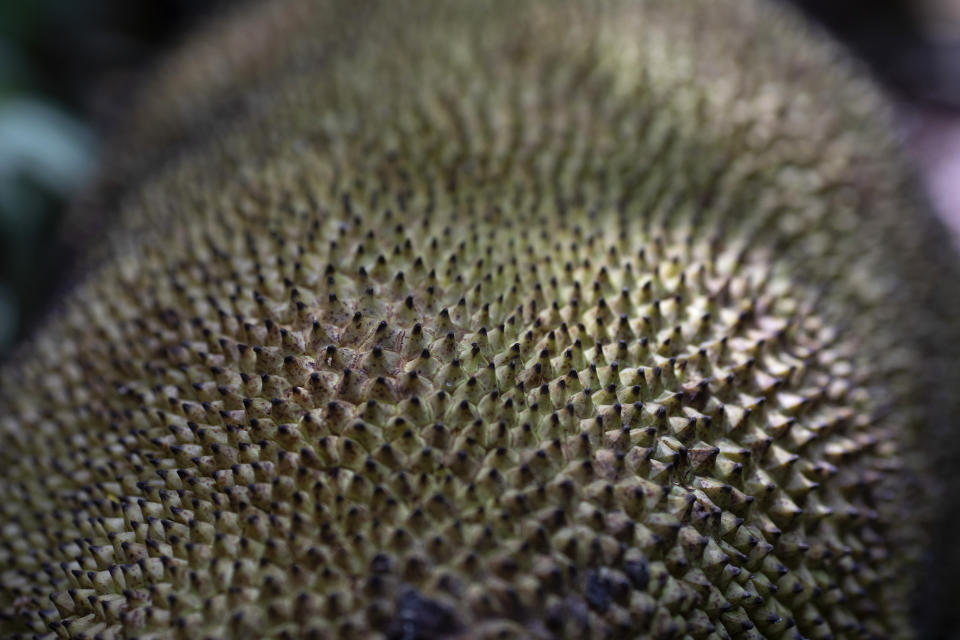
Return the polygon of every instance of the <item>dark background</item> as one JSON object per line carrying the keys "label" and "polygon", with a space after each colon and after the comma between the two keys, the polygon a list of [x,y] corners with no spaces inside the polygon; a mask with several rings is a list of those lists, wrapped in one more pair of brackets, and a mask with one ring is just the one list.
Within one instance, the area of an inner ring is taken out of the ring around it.
{"label": "dark background", "polygon": [[[219,0],[0,0],[0,357],[37,322],[58,278],[71,262],[54,239],[66,202],[92,176],[102,136],[123,112],[137,80],[161,52],[175,45],[189,29],[215,12]],[[794,2],[822,23],[867,63],[898,103],[905,142],[925,177],[935,205],[960,228],[960,54],[960,0],[776,0]]]}
{"label": "dark background", "polygon": [[878,77],[903,98],[935,106],[960,107],[960,0],[789,0],[822,24],[868,64]]}

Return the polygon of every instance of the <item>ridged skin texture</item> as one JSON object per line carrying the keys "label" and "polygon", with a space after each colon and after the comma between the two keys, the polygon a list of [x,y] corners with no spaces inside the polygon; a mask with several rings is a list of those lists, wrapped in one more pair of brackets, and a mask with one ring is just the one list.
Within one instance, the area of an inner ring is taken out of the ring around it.
{"label": "ridged skin texture", "polygon": [[9,361],[0,376],[0,630],[9,637],[78,638],[897,638],[915,635],[910,610],[939,485],[925,476],[925,446],[947,406],[933,389],[949,382],[939,306],[957,281],[936,228],[910,199],[890,149],[881,102],[834,51],[781,9],[752,2],[649,0],[642,2],[277,3],[201,36],[160,73],[112,162],[130,161],[113,232],[89,258],[85,275],[42,330]]}

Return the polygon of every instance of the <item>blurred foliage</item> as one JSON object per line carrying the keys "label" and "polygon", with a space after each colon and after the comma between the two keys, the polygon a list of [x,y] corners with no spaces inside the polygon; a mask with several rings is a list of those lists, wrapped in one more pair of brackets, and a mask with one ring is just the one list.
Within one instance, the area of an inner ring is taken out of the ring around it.
{"label": "blurred foliage", "polygon": [[0,4],[0,148],[0,351],[12,343],[19,333],[21,310],[38,304],[36,282],[43,276],[37,271],[43,269],[42,254],[55,227],[63,202],[88,177],[94,154],[93,134],[79,120],[43,97],[42,90],[35,82],[38,74],[24,45],[31,33],[30,28],[37,20],[42,3],[9,2]]}
{"label": "blurred foliage", "polygon": [[49,256],[44,255],[50,248],[48,240],[53,235],[64,201],[89,177],[94,155],[94,137],[85,126],[59,109],[39,99],[20,96],[13,92],[6,92],[0,99],[0,275],[0,349],[12,342],[17,335],[21,307],[29,308],[41,304],[35,284],[49,275],[45,266],[49,264]]}
{"label": "blurred foliage", "polygon": [[131,2],[127,0],[0,0],[0,357],[37,321],[64,270],[70,268],[70,261],[56,241],[58,226],[69,198],[91,178],[96,161],[98,135],[121,115],[138,75],[157,53],[167,48],[198,17],[209,11],[212,0],[159,0]]}

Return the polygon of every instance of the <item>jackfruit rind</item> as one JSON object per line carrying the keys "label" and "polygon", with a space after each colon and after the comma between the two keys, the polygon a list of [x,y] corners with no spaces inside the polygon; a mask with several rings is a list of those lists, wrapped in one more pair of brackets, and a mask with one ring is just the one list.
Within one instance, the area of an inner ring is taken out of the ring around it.
{"label": "jackfruit rind", "polygon": [[342,45],[330,58],[293,37],[284,78],[257,84],[219,135],[159,166],[126,200],[103,259],[0,378],[3,484],[0,592],[5,632],[55,637],[531,637],[910,637],[909,607],[929,515],[922,442],[934,411],[926,393],[951,348],[926,344],[946,335],[931,307],[955,281],[940,241],[907,193],[873,90],[782,9],[733,0],[721,2],[497,3],[372,3],[355,17],[339,3],[303,3],[303,20]]}

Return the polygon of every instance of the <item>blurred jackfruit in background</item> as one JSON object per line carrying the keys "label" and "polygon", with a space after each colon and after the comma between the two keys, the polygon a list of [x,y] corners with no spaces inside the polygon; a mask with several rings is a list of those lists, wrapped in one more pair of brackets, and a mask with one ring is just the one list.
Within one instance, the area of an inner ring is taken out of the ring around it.
{"label": "blurred jackfruit in background", "polygon": [[[71,265],[68,245],[57,242],[57,229],[66,202],[90,177],[96,165],[97,141],[124,110],[145,68],[198,20],[217,9],[217,0],[157,0],[138,2],[119,0],[0,0],[0,356],[36,322],[60,279]],[[862,58],[901,104],[906,140],[924,176],[934,202],[949,224],[960,233],[960,0],[859,0],[841,3],[830,0],[788,0],[799,5]]]}

